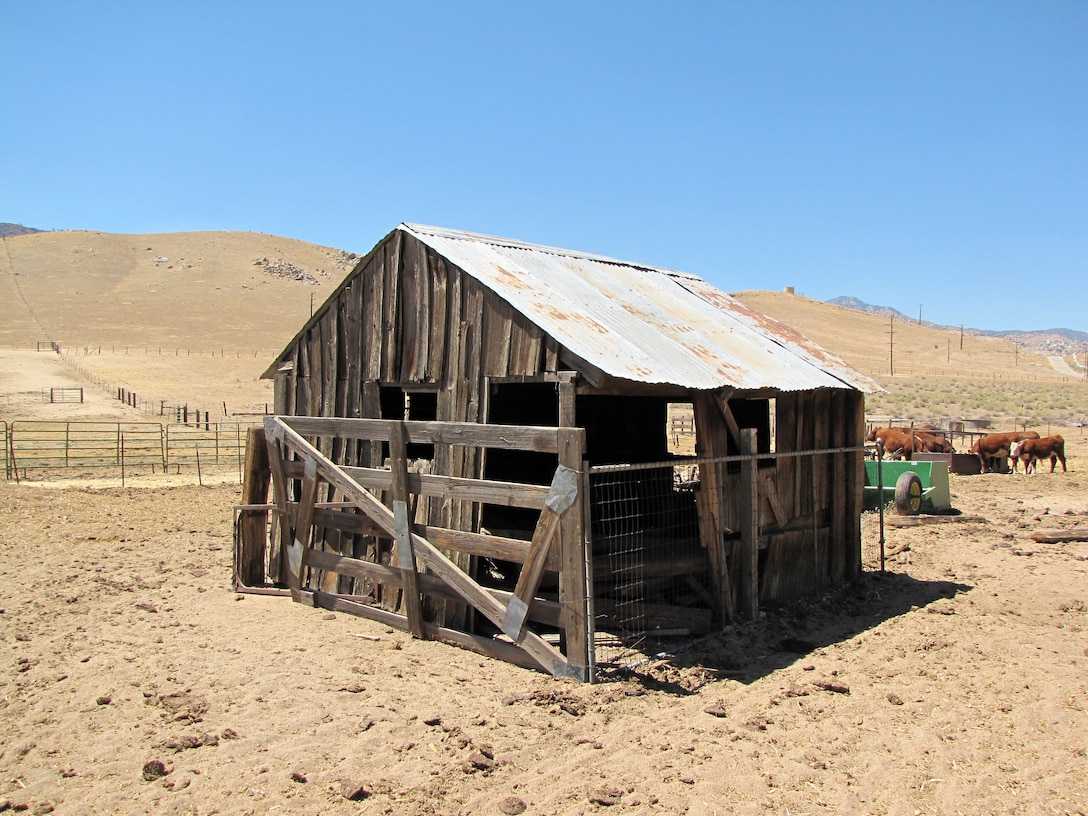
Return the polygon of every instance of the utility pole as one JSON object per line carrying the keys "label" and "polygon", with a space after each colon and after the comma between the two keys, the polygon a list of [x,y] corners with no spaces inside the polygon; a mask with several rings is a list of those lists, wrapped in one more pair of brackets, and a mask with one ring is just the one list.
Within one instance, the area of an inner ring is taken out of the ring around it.
{"label": "utility pole", "polygon": [[922,321],[922,306],[925,304],[919,304],[919,309],[918,324],[921,325]]}
{"label": "utility pole", "polygon": [[959,348],[962,352],[964,343],[964,327],[961,323],[960,336],[960,343]]}

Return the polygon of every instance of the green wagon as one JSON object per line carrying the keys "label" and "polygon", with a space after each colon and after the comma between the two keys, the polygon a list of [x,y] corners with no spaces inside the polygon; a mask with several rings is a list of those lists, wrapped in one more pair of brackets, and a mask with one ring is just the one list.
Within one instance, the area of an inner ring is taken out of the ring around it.
{"label": "green wagon", "polygon": [[[870,510],[892,502],[900,515],[913,515],[921,513],[948,513],[951,509],[948,463],[942,459],[934,461],[885,461],[869,460],[865,461],[866,479],[863,500],[863,509]],[[878,478],[878,468],[883,469]]]}

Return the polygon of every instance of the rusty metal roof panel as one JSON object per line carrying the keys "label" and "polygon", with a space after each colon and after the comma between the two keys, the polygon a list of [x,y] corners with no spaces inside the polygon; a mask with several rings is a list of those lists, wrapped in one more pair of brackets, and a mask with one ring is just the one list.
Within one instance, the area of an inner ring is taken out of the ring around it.
{"label": "rusty metal roof panel", "polygon": [[475,234],[403,223],[399,226],[485,284],[577,356],[613,377],[644,383],[667,384],[695,390],[715,390],[726,387],[747,390],[766,388],[789,391],[823,388],[854,388],[869,392],[880,387],[797,332],[747,307],[693,275],[603,257]]}

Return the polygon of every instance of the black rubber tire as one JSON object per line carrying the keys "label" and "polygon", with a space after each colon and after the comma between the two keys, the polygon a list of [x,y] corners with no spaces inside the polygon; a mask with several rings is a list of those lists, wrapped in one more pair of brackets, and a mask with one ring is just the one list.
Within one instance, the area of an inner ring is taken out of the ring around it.
{"label": "black rubber tire", "polygon": [[895,507],[898,515],[916,515],[920,513],[922,502],[922,482],[918,475],[911,470],[900,475],[896,482],[895,495]]}

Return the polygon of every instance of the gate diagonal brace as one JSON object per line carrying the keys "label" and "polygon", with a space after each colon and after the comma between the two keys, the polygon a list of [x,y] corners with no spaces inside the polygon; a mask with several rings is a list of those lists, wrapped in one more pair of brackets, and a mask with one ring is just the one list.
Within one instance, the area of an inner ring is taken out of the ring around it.
{"label": "gate diagonal brace", "polygon": [[287,553],[289,568],[289,586],[294,600],[299,601],[299,592],[302,586],[302,575],[305,564],[305,553],[311,542],[313,517],[318,483],[318,470],[317,461],[308,457],[305,461],[302,493],[295,521],[295,537],[288,546]]}
{"label": "gate diagonal brace", "polygon": [[425,630],[421,605],[417,569],[411,535],[408,508],[405,501],[395,500],[393,504],[397,546],[398,564],[404,575],[404,589],[403,598],[410,630],[414,636],[421,639],[425,638]]}
{"label": "gate diagonal brace", "polygon": [[520,642],[531,603],[541,580],[552,543],[558,533],[561,515],[573,505],[579,487],[578,473],[560,464],[556,471],[530,544],[529,551],[513,594],[508,603],[501,627],[503,632],[516,642]]}
{"label": "gate diagonal brace", "polygon": [[[266,418],[266,434],[305,457],[315,460],[323,478],[344,493],[345,497],[392,537],[396,539],[397,531],[394,513],[323,454],[299,433],[285,423],[281,417]],[[501,629],[507,607],[488,593],[426,539],[409,530],[415,557],[439,577],[468,603]],[[531,656],[536,663],[557,677],[581,670],[572,667],[560,651],[531,630],[523,629],[517,644]],[[571,470],[576,482],[578,474]],[[557,500],[558,506],[562,506],[562,500]]]}

